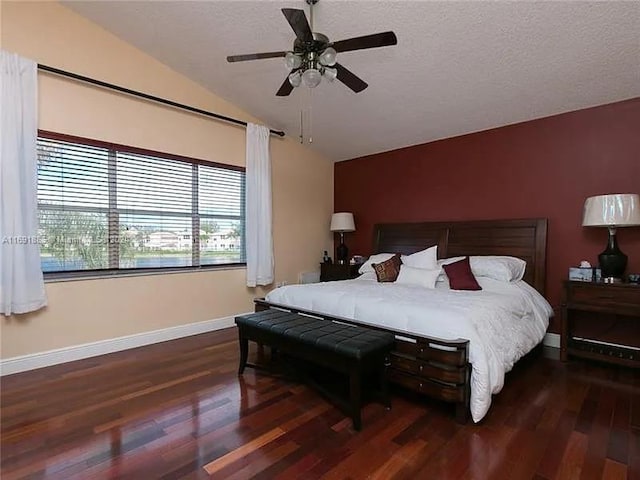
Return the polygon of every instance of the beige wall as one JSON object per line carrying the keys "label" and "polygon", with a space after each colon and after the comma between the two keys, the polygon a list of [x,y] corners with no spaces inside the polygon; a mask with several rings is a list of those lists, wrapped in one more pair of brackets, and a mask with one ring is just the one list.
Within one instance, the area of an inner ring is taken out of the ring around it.
{"label": "beige wall", "polygon": [[[52,283],[47,284],[49,306],[41,312],[1,319],[1,357],[6,358],[227,316],[252,309],[252,299],[265,292],[245,287],[245,269]],[[56,3],[44,2],[2,2],[2,48],[46,64],[244,120],[259,121],[95,25]],[[245,138],[244,129],[127,97],[46,74],[39,74],[39,124],[44,129],[236,165],[244,165]],[[327,222],[333,209],[333,166],[331,162],[288,138],[271,138],[276,281],[297,282],[300,272],[316,270],[323,250],[332,248]]]}

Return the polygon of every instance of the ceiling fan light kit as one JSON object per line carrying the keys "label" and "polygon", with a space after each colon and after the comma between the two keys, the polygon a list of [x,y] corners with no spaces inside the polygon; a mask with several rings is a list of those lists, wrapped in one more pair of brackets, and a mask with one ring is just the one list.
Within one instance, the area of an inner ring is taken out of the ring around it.
{"label": "ceiling fan light kit", "polygon": [[337,71],[335,68],[325,67],[323,73],[323,78],[324,78],[330,82],[332,82],[336,79],[337,75]]}
{"label": "ceiling fan light kit", "polygon": [[328,47],[320,54],[319,59],[320,63],[326,66],[331,66],[335,65],[336,61],[337,53],[335,49],[331,47]]}
{"label": "ceiling fan light kit", "polygon": [[[320,84],[322,77],[331,82],[337,77],[337,70],[330,67],[336,64],[337,51],[331,47],[327,47],[319,53],[314,51],[302,52],[287,52],[284,58],[285,66],[293,71],[299,69],[303,70],[302,77],[303,83],[310,88],[314,88]],[[314,42],[322,41],[323,43],[328,44],[328,40],[323,34],[314,33]],[[290,75],[289,80],[293,87],[297,87],[301,84],[295,78]]]}
{"label": "ceiling fan light kit", "polygon": [[296,69],[300,67],[301,67],[302,63],[303,62],[301,57],[292,52],[287,52],[284,58],[285,64],[285,66],[289,69]]}
{"label": "ceiling fan light kit", "polygon": [[350,51],[396,45],[397,41],[395,34],[391,31],[347,39],[335,42],[331,42],[327,36],[317,32],[313,32],[313,7],[319,0],[305,0],[310,8],[310,16],[311,22],[307,21],[304,11],[299,9],[283,8],[282,12],[296,35],[292,51],[269,52],[226,57],[228,62],[235,62],[262,59],[283,57],[285,66],[291,71],[276,94],[278,96],[289,96],[293,89],[303,84],[311,89],[318,86],[323,78],[332,83],[336,78],[356,93],[360,92],[367,88],[368,84],[342,65],[337,62],[337,54]]}
{"label": "ceiling fan light kit", "polygon": [[321,71],[315,68],[307,68],[302,74],[302,80],[305,85],[310,88],[314,88],[320,84],[322,77]]}
{"label": "ceiling fan light kit", "polygon": [[289,74],[288,79],[290,83],[293,87],[297,87],[301,85],[302,76],[300,70],[297,70]]}

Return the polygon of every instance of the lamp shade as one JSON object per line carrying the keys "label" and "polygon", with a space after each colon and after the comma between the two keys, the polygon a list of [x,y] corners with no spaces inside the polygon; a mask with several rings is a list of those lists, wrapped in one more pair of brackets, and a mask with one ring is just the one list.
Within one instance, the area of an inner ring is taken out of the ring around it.
{"label": "lamp shade", "polygon": [[637,194],[609,194],[590,197],[586,199],[584,207],[583,221],[582,226],[605,227],[617,227],[640,226],[640,196]]}
{"label": "lamp shade", "polygon": [[354,218],[352,213],[344,212],[336,213],[332,214],[330,229],[333,232],[351,232],[355,231],[355,227]]}

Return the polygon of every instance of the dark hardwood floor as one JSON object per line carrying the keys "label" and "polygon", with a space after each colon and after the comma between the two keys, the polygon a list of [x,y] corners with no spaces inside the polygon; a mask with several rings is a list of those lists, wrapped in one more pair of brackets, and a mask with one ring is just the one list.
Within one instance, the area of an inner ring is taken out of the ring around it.
{"label": "dark hardwood floor", "polygon": [[553,358],[554,350],[539,351],[518,364],[481,425],[457,425],[450,406],[395,393],[391,412],[372,402],[363,411],[363,431],[354,432],[349,419],[309,388],[248,369],[242,378],[237,376],[238,351],[235,328],[5,377],[1,381],[1,478],[93,479],[124,478],[140,480],[217,478],[350,479],[640,479],[640,377],[633,370],[578,361],[563,364]]}

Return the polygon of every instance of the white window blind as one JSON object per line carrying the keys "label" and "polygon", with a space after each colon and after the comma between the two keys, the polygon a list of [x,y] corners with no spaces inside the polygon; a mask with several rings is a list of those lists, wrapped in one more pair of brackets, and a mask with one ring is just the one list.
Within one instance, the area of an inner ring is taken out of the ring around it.
{"label": "white window blind", "polygon": [[74,272],[95,273],[168,268],[193,268],[244,263],[244,200],[245,174],[243,168],[214,164],[131,148],[53,134],[41,133],[38,139],[38,201],[43,272],[48,273]]}

